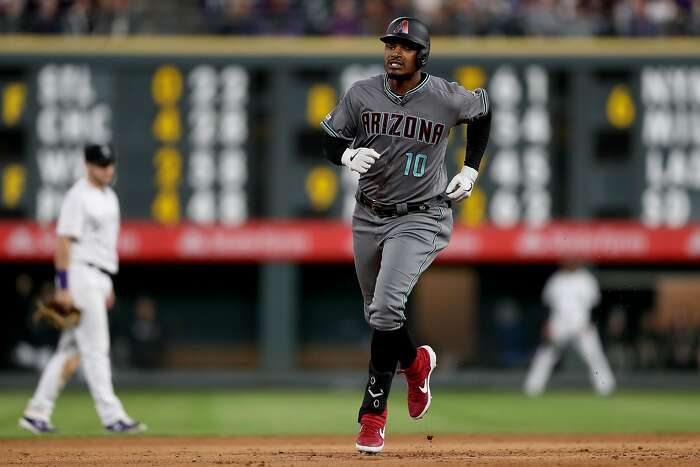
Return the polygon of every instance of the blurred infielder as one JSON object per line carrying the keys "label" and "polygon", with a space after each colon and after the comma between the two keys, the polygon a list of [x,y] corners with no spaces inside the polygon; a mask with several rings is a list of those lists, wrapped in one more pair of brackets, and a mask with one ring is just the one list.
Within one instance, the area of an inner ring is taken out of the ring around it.
{"label": "blurred infielder", "polygon": [[[430,48],[428,28],[415,18],[401,17],[391,22],[381,39],[384,43],[384,74],[356,82],[321,124],[325,132],[323,147],[325,156],[333,163],[346,166],[360,175],[352,224],[355,266],[364,301],[364,316],[373,330],[368,380],[358,417],[361,426],[356,445],[360,452],[375,453],[383,450],[389,391],[398,364],[408,380],[408,414],[415,419],[422,418],[431,403],[430,376],[436,365],[436,354],[427,344],[417,348],[406,326],[405,303],[419,277],[448,243],[453,223],[450,202],[462,200],[470,196],[477,178],[479,165],[488,141],[491,117],[487,95],[483,89],[468,91],[459,85],[420,71],[427,64]],[[469,122],[464,168],[448,183],[445,164],[445,156],[450,128]]]}
{"label": "blurred infielder", "polygon": [[562,351],[571,342],[588,366],[593,384],[597,393],[601,395],[608,395],[615,389],[615,381],[602,347],[597,329],[591,323],[591,311],[600,301],[600,291],[596,278],[589,272],[574,261],[568,261],[548,279],[543,291],[543,302],[550,308],[550,315],[544,327],[545,339],[537,350],[525,383],[525,393],[532,396],[541,394]]}
{"label": "blurred infielder", "polygon": [[72,363],[79,356],[83,366],[83,371],[102,424],[108,432],[137,433],[145,429],[145,425],[134,421],[128,416],[113,390],[109,352],[109,332],[107,310],[115,303],[111,276],[118,271],[117,242],[120,224],[119,200],[110,186],[114,173],[116,160],[112,147],[106,145],[89,145],[85,147],[86,176],[75,183],[67,193],[61,208],[56,230],[57,234],[55,257],[56,279],[56,301],[66,306],[73,304],[82,311],[80,323],[74,328],[63,332],[56,351],[42,373],[38,387],[19,421],[21,427],[37,434],[55,432],[51,420],[54,405]]}

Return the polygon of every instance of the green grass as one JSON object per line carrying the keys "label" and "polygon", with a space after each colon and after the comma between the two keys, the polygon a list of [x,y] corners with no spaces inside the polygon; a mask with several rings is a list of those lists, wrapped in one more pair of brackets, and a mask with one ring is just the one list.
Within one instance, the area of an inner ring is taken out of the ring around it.
{"label": "green grass", "polygon": [[[397,389],[391,397],[389,427],[392,433],[635,433],[700,432],[700,392],[621,392],[609,398],[599,398],[587,392],[551,392],[540,398],[530,399],[513,392],[437,391],[430,413],[423,422],[410,420],[406,411],[403,391]],[[285,391],[281,390],[239,391],[124,390],[119,393],[130,415],[149,424],[149,435],[221,435],[344,434],[356,433],[355,419],[360,395],[358,391]],[[53,420],[64,436],[89,436],[102,434],[88,391],[75,390],[64,393],[59,399]],[[0,392],[0,438],[23,437],[25,432],[17,428],[16,422],[30,393],[15,391]]]}

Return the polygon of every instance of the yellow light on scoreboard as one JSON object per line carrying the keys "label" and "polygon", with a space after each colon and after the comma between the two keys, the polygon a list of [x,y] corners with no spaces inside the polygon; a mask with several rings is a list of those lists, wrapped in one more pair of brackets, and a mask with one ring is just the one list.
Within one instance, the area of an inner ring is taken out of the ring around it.
{"label": "yellow light on scoreboard", "polygon": [[156,167],[156,172],[155,181],[157,186],[162,189],[175,189],[180,183],[182,171],[182,158],[178,150],[172,147],[163,147],[155,154],[154,163]]}
{"label": "yellow light on scoreboard", "polygon": [[11,83],[5,87],[2,104],[2,117],[4,125],[10,127],[18,123],[24,109],[26,98],[26,85],[22,83]]}
{"label": "yellow light on scoreboard", "polygon": [[153,217],[162,224],[171,225],[178,223],[180,219],[180,202],[178,194],[175,190],[162,190],[155,196],[151,209]]}
{"label": "yellow light on scoreboard", "polygon": [[168,106],[161,109],[158,113],[153,123],[152,130],[155,138],[162,142],[171,143],[177,142],[181,137],[181,127],[179,110],[176,107]]}
{"label": "yellow light on scoreboard", "polygon": [[312,169],[309,173],[306,179],[306,189],[308,197],[314,210],[321,211],[328,209],[335,199],[337,194],[337,178],[336,174],[330,167],[319,166]]}
{"label": "yellow light on scoreboard", "polygon": [[336,92],[332,86],[324,84],[319,84],[311,87],[307,95],[307,105],[306,114],[307,122],[310,126],[317,127],[319,124],[333,108],[336,102]]}
{"label": "yellow light on scoreboard", "polygon": [[468,66],[459,67],[455,72],[456,81],[468,90],[473,90],[480,87],[484,87],[486,80],[486,73],[482,67]]}
{"label": "yellow light on scoreboard", "polygon": [[25,167],[20,164],[10,164],[3,169],[2,180],[2,190],[3,204],[9,208],[15,208],[19,201],[24,190],[26,175]]}
{"label": "yellow light on scoreboard", "polygon": [[165,65],[158,68],[153,77],[151,89],[154,101],[161,106],[172,105],[176,103],[182,95],[183,83],[182,75],[178,68],[171,65]]}
{"label": "yellow light on scoreboard", "polygon": [[628,87],[623,85],[615,85],[608,97],[606,105],[606,113],[609,123],[615,127],[621,129],[628,128],[634,122],[636,111],[635,106]]}

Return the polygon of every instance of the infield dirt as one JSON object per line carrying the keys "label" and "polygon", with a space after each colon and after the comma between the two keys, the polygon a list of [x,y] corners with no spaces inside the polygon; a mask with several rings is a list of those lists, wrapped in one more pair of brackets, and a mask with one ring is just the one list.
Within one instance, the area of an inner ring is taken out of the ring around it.
{"label": "infield dirt", "polygon": [[154,466],[191,465],[296,466],[319,465],[349,466],[360,465],[385,465],[390,466],[425,465],[557,466],[700,466],[700,434],[625,435],[437,435],[429,442],[426,436],[404,435],[390,436],[388,432],[384,453],[372,456],[356,453],[353,436],[237,437],[218,438],[192,437],[121,437],[6,439],[0,440],[0,465],[150,465]]}

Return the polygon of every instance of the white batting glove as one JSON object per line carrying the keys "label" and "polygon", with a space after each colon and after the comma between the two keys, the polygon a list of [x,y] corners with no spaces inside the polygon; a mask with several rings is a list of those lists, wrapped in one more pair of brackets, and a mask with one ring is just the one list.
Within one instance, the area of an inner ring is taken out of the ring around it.
{"label": "white batting glove", "polygon": [[356,149],[347,148],[344,152],[341,159],[342,164],[348,167],[352,170],[360,174],[366,173],[376,160],[380,158],[381,154],[370,148],[354,148]]}
{"label": "white batting glove", "polygon": [[458,202],[469,197],[471,194],[478,176],[478,171],[465,165],[460,172],[452,178],[446,189],[446,193],[449,199]]}

